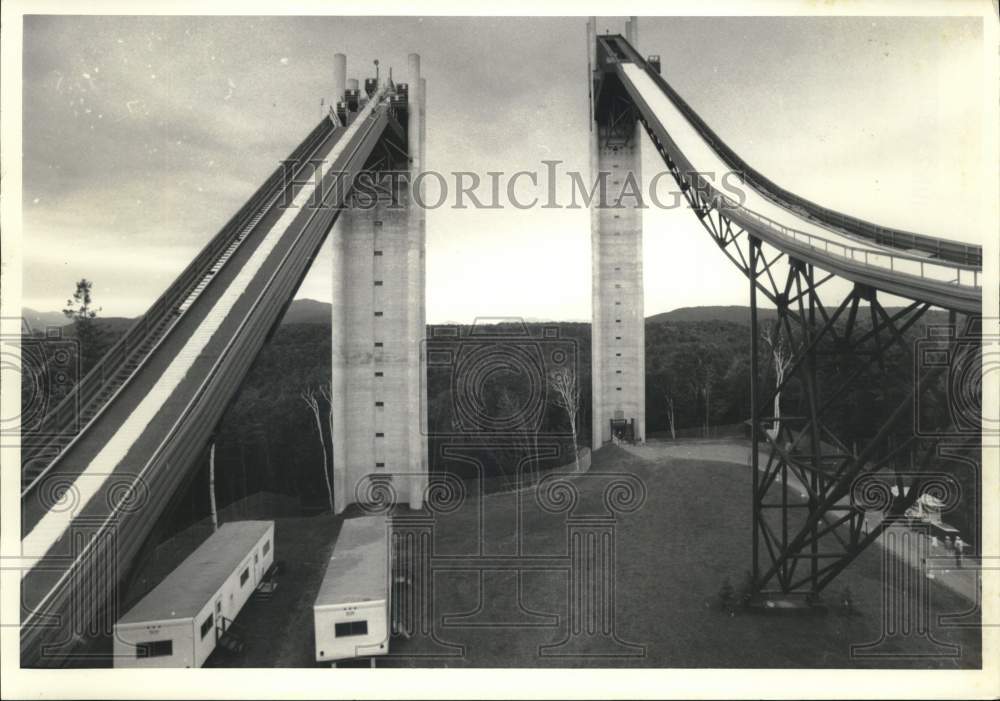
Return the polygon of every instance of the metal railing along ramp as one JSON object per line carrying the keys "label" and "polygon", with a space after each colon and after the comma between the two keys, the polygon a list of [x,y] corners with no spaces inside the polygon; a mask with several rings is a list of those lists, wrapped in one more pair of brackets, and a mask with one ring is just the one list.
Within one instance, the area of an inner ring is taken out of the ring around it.
{"label": "metal railing along ramp", "polygon": [[284,166],[275,171],[214,237],[149,309],[58,404],[32,433],[22,437],[22,493],[29,491],[44,472],[101,412],[111,398],[138,370],[156,346],[169,332],[249,234],[255,229],[285,189],[283,183],[291,176],[297,177],[308,167],[309,161],[330,136],[334,128],[330,119],[323,119],[286,160]]}
{"label": "metal railing along ramp", "polygon": [[325,118],[124,337],[45,422],[54,437],[29,449],[22,496],[22,548],[20,557],[22,614],[21,643],[23,666],[56,665],[84,638],[111,630],[116,614],[113,592],[175,492],[190,475],[211,433],[351,193],[344,177],[361,170],[394,117],[385,89],[375,93],[345,127]]}
{"label": "metal railing along ramp", "polygon": [[[883,227],[822,207],[779,187],[743,161],[729,148],[646,61],[619,35],[599,36],[602,53],[632,100],[645,127],[669,163],[701,193],[708,207],[725,208],[727,215],[776,248],[847,279],[889,293],[965,313],[979,313],[981,306],[982,272],[982,247]],[[745,186],[743,202],[738,202],[717,184],[722,173],[737,172]],[[708,173],[717,175],[715,181],[702,176]]]}
{"label": "metal railing along ramp", "polygon": [[[976,368],[981,357],[982,247],[880,226],[811,202],[774,183],[737,156],[661,76],[659,56],[646,61],[619,35],[596,36],[592,20],[587,35],[595,37],[596,50],[590,55],[594,127],[612,150],[632,142],[642,124],[687,203],[719,248],[747,278],[750,304],[750,365],[751,581],[753,605],[771,605],[802,595],[807,603],[817,602],[822,591],[897,518],[902,518],[921,495],[931,493],[936,475],[941,435],[947,435],[975,461],[980,433],[974,429],[978,398],[971,396],[963,417],[941,416],[930,432],[919,429],[921,397],[934,396],[934,383],[967,359]],[[899,394],[872,401],[863,431],[848,425],[836,413],[853,410],[848,390],[874,381],[868,370],[892,383],[887,357],[898,367],[915,369],[913,381],[898,383]],[[772,388],[762,387],[758,296],[773,305],[776,318],[771,328],[793,348],[781,380]],[[919,348],[906,335],[933,306],[948,311],[949,326],[926,330],[937,352],[949,344],[948,363],[936,363],[933,372],[919,372]],[[867,528],[867,508],[857,485],[884,484],[888,494],[879,525]],[[779,412],[781,394],[793,382],[801,391],[795,412]],[[785,486],[791,475],[808,495],[802,502],[789,503]],[[831,289],[821,297],[816,290],[833,277],[852,283],[845,292]],[[890,313],[883,304],[882,293],[907,298],[910,303]],[[964,331],[957,322],[959,313],[965,316]],[[732,176],[738,176],[742,185],[737,192]],[[761,446],[769,446],[763,461]]]}

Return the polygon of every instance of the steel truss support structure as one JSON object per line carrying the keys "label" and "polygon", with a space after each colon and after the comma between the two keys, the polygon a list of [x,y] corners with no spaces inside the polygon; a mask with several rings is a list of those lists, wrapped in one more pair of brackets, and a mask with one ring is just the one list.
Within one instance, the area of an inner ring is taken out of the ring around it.
{"label": "steel truss support structure", "polygon": [[[944,430],[928,437],[917,432],[914,409],[921,395],[937,389],[944,366],[922,374],[908,334],[933,305],[918,300],[891,311],[882,306],[877,289],[856,283],[835,307],[823,302],[817,290],[836,277],[762,239],[737,221],[699,174],[680,169],[648,125],[646,129],[692,210],[723,252],[749,279],[751,368],[752,568],[752,590],[757,597],[800,595],[813,599],[892,523],[899,522],[940,473],[931,472],[942,436],[950,436],[949,447],[979,451],[979,432]],[[860,438],[838,425],[833,413],[850,392],[875,378],[888,379],[894,372],[899,376],[874,406],[878,418]],[[776,319],[769,310],[770,342],[786,344],[787,356],[780,382],[765,390],[761,360],[761,299],[775,306]],[[879,481],[882,518],[873,523],[868,520],[872,479]],[[799,395],[795,415],[779,415],[784,393]],[[970,316],[965,321],[972,329],[980,319]],[[955,329],[956,313],[950,311],[950,326]]]}
{"label": "steel truss support structure", "polygon": [[632,101],[626,97],[619,94],[615,94],[610,96],[605,116],[597,122],[601,137],[608,146],[628,146],[638,134],[635,128],[638,117],[638,113]]}

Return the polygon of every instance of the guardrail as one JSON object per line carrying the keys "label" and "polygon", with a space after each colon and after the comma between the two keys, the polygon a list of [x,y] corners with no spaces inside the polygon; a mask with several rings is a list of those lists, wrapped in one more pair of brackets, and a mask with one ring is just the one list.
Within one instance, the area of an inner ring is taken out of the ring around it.
{"label": "guardrail", "polygon": [[973,266],[982,264],[982,248],[942,238],[923,235],[878,225],[817,204],[781,187],[752,167],[731,149],[660,75],[648,68],[643,60],[644,70],[666,94],[689,122],[730,167],[755,189],[781,205],[801,208],[806,214],[824,224],[842,229],[847,234],[870,240],[874,243],[901,249],[918,250],[958,264]]}
{"label": "guardrail", "polygon": [[22,463],[41,454],[56,438],[81,428],[76,425],[83,408],[89,405],[157,325],[176,311],[176,307],[185,299],[191,288],[201,280],[217,259],[263,204],[286,179],[286,162],[291,161],[297,164],[304,157],[311,154],[333,129],[331,121],[324,117],[283,164],[275,170],[202,250],[138,321],[105,354],[101,359],[53,409],[42,420],[38,429],[32,433],[41,436],[42,443],[23,446]]}
{"label": "guardrail", "polygon": [[853,246],[789,227],[732,200],[716,189],[712,184],[702,180],[714,193],[713,198],[725,204],[726,209],[735,210],[794,240],[829,255],[836,255],[856,263],[862,263],[871,267],[961,287],[981,288],[981,270],[977,267],[904,253]]}
{"label": "guardrail", "polygon": [[801,208],[805,215],[825,225],[841,229],[845,234],[902,250],[916,250],[962,266],[982,267],[982,247],[933,236],[929,236],[878,225],[817,204],[781,187],[752,167],[730,148],[663,77],[649,67],[645,59],[620,35],[598,36],[598,41],[606,53],[612,53],[616,61],[631,62],[641,67],[666,95],[694,128],[719,155],[726,164],[759,192],[782,206]]}
{"label": "guardrail", "polygon": [[[326,217],[315,225],[307,224],[296,234],[247,309],[191,395],[138,472],[132,476],[135,482],[149,485],[150,499],[140,512],[129,513],[126,499],[108,503],[109,513],[89,522],[103,533],[109,528],[120,528],[124,517],[132,519],[116,543],[114,555],[119,566],[130,561],[141,546],[158,514],[162,513],[183,475],[189,471],[210,430],[228,404],[231,392],[248,370],[256,355],[252,340],[262,343],[266,331],[280,315],[284,299],[294,293],[296,281],[300,279],[301,270],[288,270],[296,266],[308,267],[308,262],[340,209],[341,201],[314,208],[312,216]],[[26,650],[37,650],[45,642],[44,636],[60,632],[60,627],[31,624],[42,612],[65,611],[68,587],[76,579],[101,566],[105,551],[100,548],[102,541],[99,536],[87,541],[70,562],[63,561],[66,569],[58,569],[59,577],[25,613],[21,630],[22,660]],[[364,163],[381,132],[376,118],[360,126],[357,136],[352,137],[353,147],[337,158],[345,164]],[[90,597],[75,614],[90,616],[98,598]],[[302,240],[312,241],[312,246],[301,246]],[[331,194],[338,189],[329,187],[323,190]],[[340,172],[353,172],[344,168]]]}
{"label": "guardrail", "polygon": [[[787,238],[827,255],[837,256],[855,264],[862,264],[870,268],[911,277],[957,288],[981,290],[981,269],[979,265],[962,263],[892,249],[855,246],[799,230],[778,222],[735,201],[720,191],[714,183],[702,177],[659,121],[654,126],[643,114],[654,114],[636,88],[626,78],[622,75],[630,87],[631,96],[639,108],[640,118],[657,147],[678,179],[682,189],[694,187],[696,193],[703,193],[709,206],[730,211],[736,219],[743,218],[747,221],[754,221]],[[697,202],[705,207],[706,202]]]}

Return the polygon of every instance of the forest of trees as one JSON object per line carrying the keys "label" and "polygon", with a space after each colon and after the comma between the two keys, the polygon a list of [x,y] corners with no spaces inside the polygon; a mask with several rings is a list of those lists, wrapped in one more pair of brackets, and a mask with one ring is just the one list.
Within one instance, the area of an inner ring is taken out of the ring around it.
{"label": "forest of trees", "polygon": [[[331,350],[328,323],[283,323],[263,350],[218,427],[215,445],[215,488],[219,507],[262,490],[296,497],[307,511],[329,509],[329,493],[323,468],[331,456],[328,399]],[[679,321],[659,318],[646,320],[646,388],[647,436],[663,438],[713,435],[721,429],[732,435],[744,435],[750,412],[750,337],[748,324],[708,319]],[[428,425],[431,469],[488,478],[493,488],[511,487],[521,474],[572,462],[575,437],[554,384],[560,379],[542,363],[534,382],[544,382],[543,400],[518,424],[500,429],[469,424],[456,403],[455,367],[431,365],[428,370]],[[898,349],[885,355],[882,365],[838,355],[828,343],[819,347],[818,356],[837,359],[822,363],[816,374],[821,387],[836,388],[857,371],[858,377],[830,407],[826,419],[834,433],[859,444],[870,438],[890,406],[900,401],[913,381],[913,361]],[[529,348],[556,343],[567,352],[578,405],[575,436],[578,446],[590,446],[590,326],[583,323],[529,323],[517,332],[526,334]],[[520,411],[532,395],[523,372],[493,374],[480,396],[485,414],[501,417]],[[771,389],[801,339],[779,335],[768,323],[762,324],[759,347],[762,389]],[[67,310],[78,333],[88,334],[93,351],[83,355],[84,366],[114,341],[121,330],[101,329],[88,300]],[[208,449],[203,465],[177,515],[179,525],[208,514]],[[792,377],[773,408],[784,417],[803,416],[807,410],[802,383]],[[444,448],[466,445],[474,451],[484,473],[479,475],[467,462],[443,457]],[[468,339],[469,327],[460,327],[452,344],[510,343],[508,329],[501,329],[501,340]],[[975,494],[974,473],[957,474],[966,495]],[[976,505],[966,503],[963,515],[950,519],[961,527],[970,523]],[[916,324],[905,336],[910,345],[925,333],[924,324]],[[947,421],[945,399],[930,407],[939,421]],[[912,428],[911,421],[887,442],[886,451]],[[544,336],[543,328],[558,328],[557,340]],[[907,467],[905,452],[893,464],[898,469]],[[933,316],[926,323],[942,323],[941,316]],[[435,327],[428,327],[428,338],[436,338]],[[304,394],[314,396],[315,404],[304,401]]]}
{"label": "forest of trees", "polygon": [[750,339],[748,327],[725,321],[693,321],[677,322],[664,321],[646,324],[646,419],[648,436],[672,437],[679,432],[683,435],[708,435],[713,427],[737,424],[749,418]]}

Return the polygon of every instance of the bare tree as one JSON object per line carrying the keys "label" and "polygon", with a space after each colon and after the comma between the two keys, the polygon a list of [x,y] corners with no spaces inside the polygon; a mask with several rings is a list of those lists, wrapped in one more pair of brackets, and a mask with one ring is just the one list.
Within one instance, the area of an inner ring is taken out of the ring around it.
{"label": "bare tree", "polygon": [[761,339],[771,355],[771,362],[775,372],[775,384],[776,392],[774,398],[772,436],[777,436],[780,426],[780,393],[779,389],[784,381],[785,374],[792,361],[793,351],[792,343],[782,334],[777,322],[773,325],[766,325],[761,333]]}
{"label": "bare tree", "polygon": [[218,529],[218,522],[215,487],[215,452],[216,446],[214,436],[210,448],[209,483],[209,491],[211,512],[211,516],[213,527],[213,531]]}
{"label": "bare tree", "polygon": [[553,370],[549,376],[550,385],[554,391],[550,401],[555,405],[566,412],[571,429],[572,436],[576,471],[580,472],[579,457],[579,451],[577,437],[577,420],[580,408],[580,396],[578,379],[575,372],[571,369]]}
{"label": "bare tree", "polygon": [[673,394],[668,390],[665,394],[665,399],[667,410],[667,416],[672,440],[676,440],[675,406]]}
{"label": "bare tree", "polygon": [[[521,420],[509,432],[510,448],[505,452],[511,456],[513,464],[513,483],[505,471],[502,477],[506,488],[522,486],[520,481],[522,466],[530,472],[534,471],[533,464],[536,458],[537,450],[532,450],[534,436],[526,420]],[[499,390],[497,397],[497,408],[502,416],[517,416],[522,410],[522,403],[519,397],[508,387],[504,387]]]}
{"label": "bare tree", "polygon": [[301,397],[313,413],[317,428],[323,456],[323,472],[328,494],[329,506],[332,514],[334,511],[333,491],[329,471],[329,462],[324,437],[323,423],[321,417],[321,408],[319,398],[330,398],[324,388],[317,389],[309,387],[301,393]]}
{"label": "bare tree", "polygon": [[329,425],[329,434],[331,438],[331,460],[330,473],[333,474],[337,468],[335,462],[335,458],[333,454],[334,426],[333,397],[333,383],[332,379],[328,384],[319,386],[318,391],[320,397],[326,401],[329,407],[328,419]]}
{"label": "bare tree", "polygon": [[316,389],[316,394],[318,398],[323,400],[328,406],[330,410],[328,416],[328,428],[330,432],[331,440],[333,436],[333,419],[334,421],[332,402],[332,381],[325,385],[319,385]]}
{"label": "bare tree", "polygon": [[333,391],[333,384],[332,379],[328,384],[318,386],[318,393],[320,397],[326,401],[329,408],[328,417],[328,425],[331,442],[330,463],[329,475],[335,475],[337,467],[335,454],[334,443],[333,443],[335,435],[334,428]]}
{"label": "bare tree", "polygon": [[711,407],[712,391],[715,381],[715,368],[710,361],[704,362],[703,375],[703,385],[705,400],[705,414],[704,435],[706,438],[710,436],[711,416]]}
{"label": "bare tree", "polygon": [[711,395],[715,380],[715,368],[713,362],[714,358],[706,352],[697,356],[694,360],[693,370],[688,380],[696,403],[700,396],[704,401],[704,420],[702,430],[704,438],[709,436],[711,421]]}

